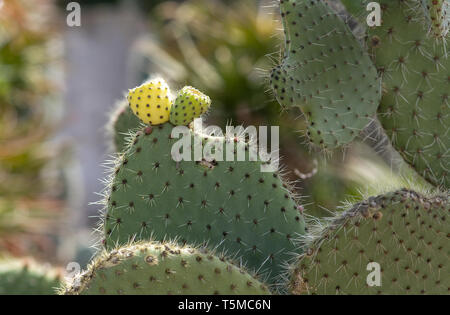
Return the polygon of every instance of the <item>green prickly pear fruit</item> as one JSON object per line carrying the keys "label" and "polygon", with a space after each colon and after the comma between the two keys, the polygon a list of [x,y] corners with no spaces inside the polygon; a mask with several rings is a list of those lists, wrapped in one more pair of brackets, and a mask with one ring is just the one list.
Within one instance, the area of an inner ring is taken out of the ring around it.
{"label": "green prickly pear fruit", "polygon": [[306,238],[305,251],[292,269],[291,290],[294,294],[441,294],[447,294],[450,287],[450,275],[449,255],[450,251],[448,215],[450,210],[449,195],[427,198],[415,192],[404,189],[396,192],[369,198],[366,202],[359,203],[331,220],[325,227],[311,228],[311,234]]}
{"label": "green prickly pear fruit", "polygon": [[448,171],[450,166],[450,161],[448,157],[448,149],[450,145],[450,138],[448,134],[450,123],[450,108],[449,97],[450,77],[449,72],[450,66],[448,34],[439,40],[429,34],[430,24],[426,22],[428,13],[417,0],[397,1],[384,0],[380,2],[383,9],[383,24],[379,27],[373,27],[368,30],[368,44],[379,72],[383,80],[383,95],[381,104],[378,110],[378,117],[395,148],[407,163],[411,165],[416,171],[433,185],[449,187]]}
{"label": "green prickly pear fruit", "polygon": [[303,0],[281,0],[280,5],[286,40],[286,49],[284,58],[281,65],[272,70],[270,77],[270,84],[279,103],[285,108],[294,107],[300,107],[305,116],[308,124],[307,130],[308,140],[324,149],[333,149],[348,144],[358,136],[374,117],[381,97],[381,85],[376,70],[369,57],[344,21],[329,7],[326,1],[320,0],[309,1]]}
{"label": "green prickly pear fruit", "polygon": [[155,78],[129,91],[127,99],[128,99],[129,105],[132,110],[143,123],[151,125],[157,125],[165,123],[169,121],[171,107],[172,103],[169,85],[161,78]]}
{"label": "green prickly pear fruit", "polygon": [[38,264],[31,259],[8,259],[0,262],[0,295],[48,295],[55,294],[57,289],[60,285],[62,277],[60,271],[55,269],[38,265]]}
{"label": "green prickly pear fruit", "polygon": [[248,145],[240,140],[221,137],[209,137],[184,127],[187,132],[186,139],[190,139],[192,147],[197,143],[203,143],[205,151],[208,145],[217,145],[216,150],[227,152],[226,145],[231,143],[231,155],[235,161],[204,160],[198,161],[174,161],[171,151],[175,143],[181,141],[172,137],[172,131],[175,127],[168,123],[152,128],[148,127],[136,133],[133,143],[125,154],[118,158],[108,189],[103,219],[104,243],[107,249],[126,244],[131,240],[146,240],[153,239],[161,241],[167,238],[176,239],[183,244],[207,245],[212,248],[224,250],[231,256],[241,257],[249,268],[270,275],[270,282],[274,283],[284,271],[283,263],[289,260],[296,247],[293,241],[299,234],[303,234],[305,227],[303,217],[289,188],[278,172],[261,172],[261,166],[265,164],[260,161],[250,161],[246,155],[245,161],[238,161],[239,147],[248,155]]}
{"label": "green prickly pear fruit", "polygon": [[151,243],[137,243],[119,248],[112,251],[103,253],[91,263],[87,271],[61,289],[61,294],[102,295],[200,295],[210,295],[214,294],[229,295],[269,295],[270,293],[267,287],[242,269],[225,260],[205,251],[186,246],[181,247],[174,244],[149,242]]}
{"label": "green prickly pear fruit", "polygon": [[123,152],[126,148],[128,143],[126,138],[129,138],[132,131],[138,129],[141,123],[138,117],[134,114],[129,106],[127,101],[123,101],[118,103],[116,108],[112,114],[110,121],[107,127],[109,134],[111,134],[113,145],[113,150],[116,152]]}
{"label": "green prickly pear fruit", "polygon": [[188,125],[196,118],[207,112],[211,104],[211,99],[207,96],[198,90],[190,86],[186,86],[181,90],[179,91],[174,103],[170,112],[170,122],[176,126],[181,125]]}

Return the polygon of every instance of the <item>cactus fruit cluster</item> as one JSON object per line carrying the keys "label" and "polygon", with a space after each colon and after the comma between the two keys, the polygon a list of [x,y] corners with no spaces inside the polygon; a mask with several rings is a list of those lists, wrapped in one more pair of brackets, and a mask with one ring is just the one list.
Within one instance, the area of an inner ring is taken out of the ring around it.
{"label": "cactus fruit cluster", "polygon": [[181,125],[189,125],[194,119],[199,117],[208,111],[211,104],[211,99],[195,88],[188,86],[181,89],[174,100],[169,87],[165,80],[161,78],[156,78],[148,81],[140,86],[130,90],[127,97],[128,104],[134,114],[144,123],[150,125],[158,125],[163,124],[169,121],[176,126]]}
{"label": "cactus fruit cluster", "polygon": [[270,294],[268,288],[245,271],[229,262],[206,251],[187,246],[179,246],[175,244],[150,242],[146,243],[137,243],[115,249],[110,252],[105,252],[100,255],[92,262],[87,271],[76,278],[61,291],[65,294],[98,295],[111,294],[125,295],[129,294],[136,295],[211,295],[215,294],[230,295],[265,295]]}
{"label": "cactus fruit cluster", "polygon": [[[306,249],[293,269],[290,287],[293,294],[447,294],[450,287],[450,275],[449,256],[450,251],[448,218],[450,209],[449,196],[437,196],[429,198],[410,190],[402,190],[371,198],[355,205],[329,222],[327,226],[312,231],[307,238]],[[376,263],[380,268],[380,282],[375,286],[370,286],[367,280],[372,263]]]}
{"label": "cactus fruit cluster", "polygon": [[45,295],[54,294],[60,285],[62,280],[61,274],[58,270],[48,267],[41,266],[32,260],[30,259],[8,259],[0,261],[0,295]]}

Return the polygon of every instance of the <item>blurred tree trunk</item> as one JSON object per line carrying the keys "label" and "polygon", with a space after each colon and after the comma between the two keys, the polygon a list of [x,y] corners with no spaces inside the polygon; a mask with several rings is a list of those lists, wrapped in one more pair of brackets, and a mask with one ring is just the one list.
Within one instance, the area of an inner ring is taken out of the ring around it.
{"label": "blurred tree trunk", "polygon": [[124,91],[131,88],[127,73],[127,64],[130,54],[130,50],[136,38],[146,31],[146,21],[144,16],[130,3],[122,5],[103,5],[93,6],[85,4],[81,5],[81,27],[66,27],[64,34],[66,65],[66,91],[65,95],[66,111],[65,123],[61,132],[63,138],[69,141],[73,148],[75,161],[78,167],[82,191],[81,197],[70,205],[68,229],[64,233],[66,238],[62,245],[62,252],[74,248],[82,230],[86,228],[90,229],[97,223],[100,207],[89,203],[100,200],[100,196],[94,194],[104,188],[100,180],[105,177],[105,169],[101,166],[108,157],[106,138],[104,128],[108,120],[108,115],[116,101],[123,97]]}

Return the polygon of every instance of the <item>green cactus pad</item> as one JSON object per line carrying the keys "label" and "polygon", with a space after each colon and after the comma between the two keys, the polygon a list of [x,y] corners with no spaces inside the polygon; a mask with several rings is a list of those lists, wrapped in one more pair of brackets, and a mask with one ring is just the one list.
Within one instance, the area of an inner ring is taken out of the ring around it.
{"label": "green cactus pad", "polygon": [[300,107],[305,116],[308,123],[307,133],[309,141],[325,149],[333,149],[348,144],[358,136],[374,117],[381,97],[381,85],[376,70],[368,56],[343,20],[322,0],[309,1],[303,0],[281,0],[280,4],[286,39],[286,53],[281,65],[272,70],[270,78],[270,83],[278,101],[284,108],[295,107]]}
{"label": "green cactus pad", "polygon": [[[450,250],[448,217],[450,209],[449,196],[428,198],[412,191],[403,190],[371,198],[355,206],[332,220],[325,228],[319,229],[309,236],[310,243],[293,270],[291,290],[296,294],[448,294],[450,287],[450,271],[449,258]],[[368,267],[368,263],[378,263],[380,272],[380,283],[372,283],[366,279],[375,280],[370,273],[377,270],[372,266]],[[373,284],[382,286],[368,286]]]}
{"label": "green cactus pad", "polygon": [[62,294],[103,295],[208,295],[216,294],[229,295],[266,295],[270,294],[267,287],[243,270],[230,263],[207,252],[190,247],[179,247],[173,244],[147,243],[140,243],[119,248],[102,254],[91,264],[86,272],[66,285],[61,291]]}
{"label": "green cactus pad", "polygon": [[[261,172],[262,162],[253,161],[236,161],[236,152],[231,152],[235,162],[216,161],[208,162],[183,161],[175,162],[171,156],[171,148],[178,140],[171,137],[173,127],[170,123],[157,127],[147,128],[137,133],[133,144],[125,155],[120,157],[111,179],[102,228],[105,233],[105,246],[110,249],[118,244],[123,245],[132,239],[141,240],[155,239],[161,241],[167,237],[171,239],[177,238],[179,242],[198,245],[207,243],[209,247],[227,251],[230,256],[242,257],[249,268],[269,275],[272,284],[284,270],[283,263],[287,261],[295,248],[293,241],[298,235],[304,233],[304,220],[288,187],[282,180],[279,173]],[[227,142],[236,145],[248,146],[239,140],[210,137],[194,133],[186,127],[192,142],[217,143],[223,148]]]}
{"label": "green cactus pad", "polygon": [[198,90],[190,86],[186,86],[181,90],[179,91],[176,99],[171,109],[170,114],[170,122],[175,125],[188,125],[196,118],[207,112],[211,104],[211,99],[207,96],[202,93]]}
{"label": "green cactus pad", "polygon": [[371,28],[368,35],[368,42],[377,67],[383,78],[383,96],[381,105],[378,111],[378,117],[396,149],[408,164],[432,184],[449,187],[448,171],[450,166],[448,151],[450,144],[449,130],[450,122],[450,105],[449,101],[450,81],[450,65],[448,36],[442,39],[437,39],[429,35],[429,27],[427,23],[427,13],[418,1],[380,1],[383,8],[383,26]]}
{"label": "green cactus pad", "polygon": [[127,101],[123,101],[118,104],[116,110],[112,113],[108,128],[109,133],[111,133],[113,141],[113,148],[115,152],[123,152],[126,148],[128,143],[127,139],[132,131],[137,129],[141,124],[139,118],[134,114],[129,106]]}
{"label": "green cactus pad", "polygon": [[16,260],[18,259],[0,261],[0,295],[48,295],[55,294],[58,287],[59,287],[61,278],[60,274],[57,270],[41,266],[29,259]]}

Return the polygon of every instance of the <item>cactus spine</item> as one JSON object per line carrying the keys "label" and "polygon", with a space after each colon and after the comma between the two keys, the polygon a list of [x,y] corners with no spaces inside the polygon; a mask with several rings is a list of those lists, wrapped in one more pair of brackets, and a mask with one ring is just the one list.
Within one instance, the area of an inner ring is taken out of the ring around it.
{"label": "cactus spine", "polygon": [[181,243],[204,245],[226,251],[231,256],[241,257],[249,268],[270,275],[270,282],[274,284],[284,270],[283,265],[295,249],[293,241],[297,236],[304,233],[304,221],[293,196],[278,173],[264,173],[260,171],[262,162],[245,160],[237,161],[236,153],[239,146],[248,154],[248,144],[238,141],[217,137],[210,137],[190,131],[187,136],[192,144],[217,145],[226,153],[226,143],[232,142],[234,161],[219,161],[203,162],[185,161],[175,162],[171,155],[171,149],[178,140],[171,137],[173,126],[169,123],[152,128],[148,127],[136,133],[134,140],[127,152],[120,157],[113,172],[105,205],[104,221],[102,227],[105,234],[104,244],[109,250],[117,244],[123,245],[132,240],[148,240],[152,238],[162,242],[166,237],[173,239],[177,238]]}

